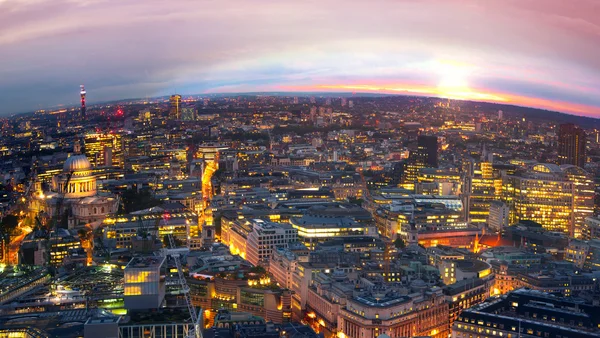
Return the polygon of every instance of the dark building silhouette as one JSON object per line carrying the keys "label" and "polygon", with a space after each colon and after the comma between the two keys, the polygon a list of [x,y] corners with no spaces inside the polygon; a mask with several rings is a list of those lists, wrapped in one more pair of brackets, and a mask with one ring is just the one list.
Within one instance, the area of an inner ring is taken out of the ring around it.
{"label": "dark building silhouette", "polygon": [[426,136],[422,135],[418,137],[417,142],[418,147],[415,153],[415,160],[423,164],[427,167],[438,168],[438,140],[437,136]]}
{"label": "dark building silhouette", "polygon": [[410,153],[408,160],[405,165],[401,182],[405,189],[414,190],[414,183],[416,182],[419,170],[425,168],[438,168],[438,140],[436,136],[428,136],[420,135],[417,139],[417,150]]}
{"label": "dark building silhouette", "polygon": [[559,148],[558,150],[559,164],[569,164],[578,166],[583,168],[586,161],[586,135],[584,130],[573,124],[561,124],[559,131]]}

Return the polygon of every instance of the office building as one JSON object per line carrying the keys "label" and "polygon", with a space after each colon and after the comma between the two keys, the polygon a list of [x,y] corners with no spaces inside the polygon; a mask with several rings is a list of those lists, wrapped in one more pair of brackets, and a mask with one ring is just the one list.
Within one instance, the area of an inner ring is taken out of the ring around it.
{"label": "office building", "polygon": [[411,151],[407,162],[405,166],[404,174],[402,178],[402,186],[406,189],[414,191],[416,181],[417,183],[419,171],[425,168],[438,168],[438,140],[436,136],[431,136],[419,135],[417,141],[417,151]]}
{"label": "office building", "polygon": [[570,164],[583,168],[586,161],[586,134],[584,130],[573,124],[561,124],[559,130],[559,164]]}
{"label": "office building", "polygon": [[501,231],[505,228],[509,226],[509,208],[504,202],[500,201],[491,201],[490,204],[488,223],[489,228],[496,231]]}
{"label": "office building", "polygon": [[205,336],[224,338],[322,338],[324,337],[323,333],[317,333],[309,326],[296,323],[277,324],[269,323],[264,323],[264,319],[245,313],[234,313],[221,311],[216,318],[214,327],[205,331]]}
{"label": "office building", "polygon": [[[346,307],[341,309],[338,324],[347,337],[356,338],[377,338],[382,334],[386,334],[391,337],[412,337],[425,336],[438,338],[447,337],[448,333],[448,306],[443,297],[433,298],[427,297],[420,301],[408,299],[402,296],[389,295],[380,300],[370,297],[357,297],[348,301]],[[410,315],[414,311],[417,315]]]}
{"label": "office building", "polygon": [[492,162],[483,162],[468,163],[468,170],[465,178],[464,193],[463,195],[465,207],[465,214],[469,222],[482,226],[488,222],[491,202],[500,198],[502,191],[502,180],[499,174],[494,171]]}
{"label": "office building", "polygon": [[473,306],[482,303],[492,295],[495,278],[493,274],[491,274],[483,278],[476,278],[460,280],[450,285],[443,287],[443,291],[447,302],[449,304],[450,320],[450,327],[463,311]]}
{"label": "office building", "polygon": [[262,220],[253,220],[252,222],[253,230],[247,235],[246,254],[247,260],[254,265],[262,265],[272,257],[272,251],[276,248],[287,248],[290,243],[294,243],[298,241],[298,231],[288,224],[267,222]]}
{"label": "office building", "polygon": [[178,94],[174,94],[176,95],[171,95],[169,101],[170,106],[169,113],[169,118],[173,120],[179,120],[181,117],[181,104],[182,96]]}
{"label": "office building", "polygon": [[562,232],[578,238],[582,236],[582,232],[585,227],[585,218],[591,216],[593,212],[593,185],[587,173],[581,169],[571,165],[559,166],[552,164],[536,164],[530,170],[518,174],[505,176],[503,183],[503,199],[510,209],[510,223],[516,223],[521,220],[527,220],[539,223],[547,230],[552,231]]}
{"label": "office building", "polygon": [[586,219],[594,215],[594,210],[595,188],[594,179],[592,175],[580,167],[572,165],[562,165],[561,168],[567,180],[573,184],[573,216],[574,230],[572,236],[579,238],[583,237],[587,228],[586,223]]}
{"label": "office building", "polygon": [[[297,267],[299,262],[308,262],[309,259],[308,250],[301,250],[300,252],[287,248],[288,249],[280,248],[275,248],[272,252],[272,257],[269,266],[269,271],[278,285],[283,288],[291,289],[292,285],[292,276]],[[306,249],[306,248],[303,244],[301,248]]]}
{"label": "office building", "polygon": [[480,279],[484,279],[492,274],[492,268],[490,264],[486,262],[474,259],[459,259],[457,260],[440,260],[437,265],[444,284],[449,285],[463,280]]}
{"label": "office building", "polygon": [[584,227],[582,235],[583,240],[595,239],[599,239],[600,237],[600,217],[596,216],[590,216],[585,219],[584,223]]}
{"label": "office building", "polygon": [[223,231],[222,242],[230,247],[231,253],[239,255],[254,265],[260,265],[270,258],[273,250],[278,247],[283,248],[287,248],[290,244],[298,241],[298,231],[288,224],[284,223],[274,223],[258,219],[253,219],[248,221],[245,220],[228,224],[223,227]]}
{"label": "office building", "polygon": [[462,179],[461,174],[457,171],[453,171],[435,168],[424,168],[419,170],[417,177],[416,193],[424,195],[437,195],[441,196],[454,195],[459,195],[462,191]]}
{"label": "office building", "polygon": [[81,249],[81,241],[66,229],[59,229],[55,231],[51,231],[48,237],[46,231],[36,231],[29,234],[25,237],[19,250],[19,263],[29,265],[45,266],[49,264],[55,266],[61,266],[66,258],[73,252]]}
{"label": "office building", "polygon": [[298,231],[299,240],[307,246],[311,250],[315,248],[317,244],[342,236],[367,236],[378,237],[377,229],[374,224],[361,224],[351,217],[323,215],[318,213],[307,213],[300,217],[294,217],[290,219],[291,226]]}
{"label": "office building", "polygon": [[437,136],[430,136],[420,135],[417,139],[417,145],[418,147],[415,156],[417,157],[417,161],[424,163],[427,167],[434,168],[438,168],[438,140]]}
{"label": "office building", "polygon": [[197,116],[196,109],[193,107],[184,107],[180,109],[181,111],[181,120],[186,121],[195,121],[196,119],[196,114]]}
{"label": "office building", "polygon": [[94,168],[99,167],[108,167],[113,166],[123,168],[124,164],[124,148],[122,135],[118,133],[89,133],[84,136],[85,154]]}
{"label": "office building", "polygon": [[598,315],[600,307],[586,304],[581,304],[568,298],[557,297],[537,291],[521,289],[500,297],[475,306],[462,312],[452,326],[452,338],[485,337],[504,337],[508,338],[529,337],[542,337],[557,338],[561,337],[580,338],[597,337],[600,320]]}
{"label": "office building", "polygon": [[162,208],[158,207],[137,211],[132,214],[123,214],[107,218],[102,222],[105,228],[104,235],[105,240],[112,241],[117,249],[133,249],[135,240],[142,234],[161,240],[167,235],[171,235],[176,239],[187,244],[190,249],[196,249],[190,245],[194,239],[198,239],[200,228],[198,225],[198,215],[189,211],[173,212],[168,212],[168,220],[165,216],[166,211]]}
{"label": "office building", "polygon": [[[202,308],[208,312],[207,320],[208,324],[214,320],[215,326],[219,320],[218,315],[223,310],[247,312],[252,315],[274,323],[288,323],[291,318],[291,306],[292,294],[290,290],[279,287],[272,281],[268,275],[249,271],[246,262],[243,267],[232,271],[221,271],[210,273],[206,272],[197,274],[193,273],[191,277],[187,279],[193,304]],[[226,321],[222,317],[220,321]]]}
{"label": "office building", "polygon": [[449,208],[442,204],[432,201],[428,203],[413,203],[383,205],[377,209],[374,214],[376,225],[380,234],[386,237],[394,239],[398,236],[404,239],[408,238],[407,233],[410,224],[412,223],[415,229],[420,232],[442,230],[447,230],[466,229],[467,225],[462,214],[462,210],[457,210]]}
{"label": "office building", "polygon": [[124,296],[125,308],[130,310],[143,309],[158,309],[161,305],[164,299],[165,293],[165,271],[163,270],[166,257],[136,257],[131,260],[124,269]]}
{"label": "office building", "polygon": [[586,241],[571,239],[568,246],[565,250],[565,260],[574,263],[578,268],[595,269],[600,268],[600,239],[594,239]]}

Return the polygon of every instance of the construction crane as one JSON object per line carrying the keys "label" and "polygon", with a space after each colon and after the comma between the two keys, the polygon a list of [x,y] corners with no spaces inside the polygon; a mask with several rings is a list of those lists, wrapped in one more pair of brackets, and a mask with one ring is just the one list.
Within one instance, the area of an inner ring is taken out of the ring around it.
{"label": "construction crane", "polygon": [[358,170],[360,175],[361,180],[361,184],[363,188],[364,193],[363,194],[364,197],[370,197],[370,193],[364,174],[364,170],[365,169],[361,168]]}
{"label": "construction crane", "polygon": [[142,218],[142,215],[139,215],[138,218],[139,226],[138,230],[138,234],[142,240],[142,250],[145,254],[149,251],[148,244],[149,239],[150,240],[151,236],[147,227]]}
{"label": "construction crane", "polygon": [[[98,243],[100,248],[105,256],[106,261],[110,261],[111,255],[110,249],[105,245],[104,240],[104,236],[102,235],[98,236],[98,241],[96,241],[96,237],[94,234],[93,239],[94,247],[96,242]],[[121,201],[121,195],[117,195],[117,200],[115,201],[115,205],[114,212],[110,213],[107,217],[116,217]],[[98,228],[97,231],[101,230],[104,231],[110,231],[111,226],[112,225],[108,224],[105,230],[101,228]]]}
{"label": "construction crane", "polygon": [[192,329],[189,330],[187,337],[190,338],[202,338],[202,329],[200,325],[199,321],[201,317],[199,317],[195,307],[193,306],[189,292],[190,290],[184,275],[182,268],[180,259],[180,255],[177,251],[175,244],[175,241],[172,234],[168,234],[169,248],[164,250],[163,252],[165,256],[170,256],[175,262],[177,268],[178,276],[178,281],[185,299],[188,310],[190,315],[190,319],[192,324]]}
{"label": "construction crane", "polygon": [[69,172],[66,177],[67,177],[66,181],[61,190],[59,196],[57,200],[55,212],[52,218],[52,222],[47,235],[47,249],[48,255],[47,260],[47,265],[50,265],[51,261],[51,255],[50,234],[53,229],[56,237],[58,234],[58,224],[61,219],[63,214],[62,209],[65,197],[73,172]]}
{"label": "construction crane", "polygon": [[391,272],[390,266],[393,256],[393,243],[389,240],[385,240],[384,263],[384,270],[385,274],[384,275],[384,279],[386,282],[390,280],[390,270]]}
{"label": "construction crane", "polygon": [[[180,255],[177,249],[173,235],[171,234],[167,234],[168,246],[169,248],[163,250],[164,257],[170,256],[175,262],[177,268],[178,278],[178,282],[183,293],[190,317],[190,320],[192,324],[192,328],[188,332],[187,338],[202,338],[202,329],[199,322],[201,315],[200,317],[192,303],[190,295],[190,289],[185,278],[181,264]],[[168,219],[168,214],[164,214],[162,218],[165,223]],[[157,231],[158,233],[158,226],[161,218],[159,216],[156,223]]]}

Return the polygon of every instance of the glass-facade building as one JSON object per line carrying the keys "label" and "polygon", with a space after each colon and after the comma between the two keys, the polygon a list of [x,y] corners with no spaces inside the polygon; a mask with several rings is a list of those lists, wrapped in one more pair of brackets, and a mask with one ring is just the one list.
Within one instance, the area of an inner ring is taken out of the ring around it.
{"label": "glass-facade building", "polygon": [[164,257],[136,257],[131,260],[125,268],[124,273],[124,295],[125,307],[128,309],[150,309],[160,307],[165,295],[165,275],[163,268],[166,258]]}

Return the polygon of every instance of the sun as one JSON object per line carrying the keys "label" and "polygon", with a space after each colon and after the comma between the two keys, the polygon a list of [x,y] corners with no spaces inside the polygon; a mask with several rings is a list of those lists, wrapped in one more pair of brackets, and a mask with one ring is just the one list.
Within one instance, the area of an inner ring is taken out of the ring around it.
{"label": "sun", "polygon": [[437,87],[439,94],[450,97],[462,97],[471,92],[468,83],[469,68],[467,65],[451,61],[436,61],[434,68],[440,77]]}

